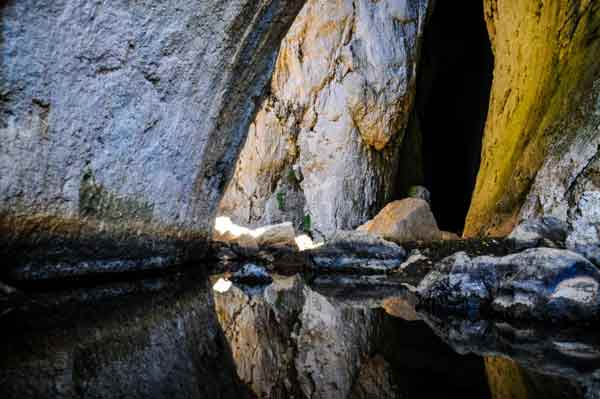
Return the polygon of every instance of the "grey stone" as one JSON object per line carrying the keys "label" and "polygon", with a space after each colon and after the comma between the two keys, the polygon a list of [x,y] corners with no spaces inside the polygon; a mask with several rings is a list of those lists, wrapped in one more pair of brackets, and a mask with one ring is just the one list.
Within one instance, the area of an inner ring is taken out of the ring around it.
{"label": "grey stone", "polygon": [[600,191],[586,191],[581,195],[576,207],[570,209],[569,216],[569,233],[566,242],[568,248],[581,254],[593,262],[600,267]]}
{"label": "grey stone", "polygon": [[536,248],[503,257],[482,256],[471,258],[465,252],[458,253],[443,260],[419,285],[418,292],[422,302],[436,308],[443,308],[464,313],[479,314],[490,310],[495,313],[507,318],[534,318],[542,320],[571,320],[582,321],[598,319],[600,307],[600,271],[583,257],[571,251],[547,248]]}
{"label": "grey stone", "polygon": [[518,224],[507,238],[513,240],[517,248],[530,248],[540,246],[560,248],[564,248],[567,232],[567,224],[559,219],[554,217],[550,216],[525,220]]}

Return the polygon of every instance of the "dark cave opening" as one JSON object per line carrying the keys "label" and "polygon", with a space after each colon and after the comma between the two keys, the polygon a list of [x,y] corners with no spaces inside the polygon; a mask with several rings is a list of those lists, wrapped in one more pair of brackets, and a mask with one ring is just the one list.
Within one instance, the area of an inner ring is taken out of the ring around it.
{"label": "dark cave opening", "polygon": [[461,234],[469,207],[479,167],[483,132],[487,115],[493,72],[494,59],[484,17],[483,2],[479,0],[458,2],[438,1],[425,30],[417,82],[416,102],[403,145],[398,183],[399,196],[405,195],[409,185],[422,184],[431,191],[432,209],[440,229]]}

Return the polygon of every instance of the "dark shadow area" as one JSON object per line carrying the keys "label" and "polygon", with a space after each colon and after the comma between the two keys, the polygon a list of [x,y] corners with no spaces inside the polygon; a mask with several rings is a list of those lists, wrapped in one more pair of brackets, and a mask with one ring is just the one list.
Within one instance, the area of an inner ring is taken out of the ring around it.
{"label": "dark shadow area", "polygon": [[196,271],[139,280],[50,292],[28,291],[21,304],[5,308],[0,297],[0,325],[4,334],[0,346],[0,398],[166,398],[221,398],[249,399],[255,396],[238,377],[231,350],[218,321],[212,298],[212,290],[203,271],[203,264]]}
{"label": "dark shadow area", "polygon": [[382,336],[377,341],[381,346],[379,350],[391,367],[394,380],[398,382],[404,397],[411,398],[439,398],[450,397],[459,392],[462,399],[485,399],[491,397],[487,381],[487,377],[483,358],[473,355],[459,355],[443,341],[424,323],[420,321],[407,321],[384,314],[382,321],[381,332]]}
{"label": "dark shadow area", "polygon": [[[482,137],[488,109],[494,61],[483,12],[483,1],[454,2],[440,1],[436,5],[425,31],[417,87],[416,102],[402,150],[403,154],[398,179],[399,198],[403,196],[410,185],[423,184],[431,191],[433,211],[441,229],[461,233],[469,206],[479,167]],[[415,177],[408,178],[408,173]]]}

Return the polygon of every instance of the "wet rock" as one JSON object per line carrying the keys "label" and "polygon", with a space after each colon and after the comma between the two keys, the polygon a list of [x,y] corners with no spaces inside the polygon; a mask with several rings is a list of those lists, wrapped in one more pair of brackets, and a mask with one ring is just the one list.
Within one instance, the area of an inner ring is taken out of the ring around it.
{"label": "wet rock", "polygon": [[262,104],[248,132],[248,139],[237,163],[234,176],[221,203],[220,212],[232,217],[236,222],[253,226],[291,220],[297,228],[320,232],[329,238],[336,230],[350,229],[364,222],[394,195],[394,172],[398,164],[400,147],[415,95],[416,71],[420,53],[420,44],[430,2],[426,0],[397,1],[345,0],[332,1],[308,0],[282,44],[271,84],[271,96]]}
{"label": "wet rock", "polygon": [[403,248],[396,244],[382,239],[374,235],[361,231],[338,231],[327,241],[321,246],[315,249],[307,251],[317,269],[344,271],[360,271],[383,272],[392,270],[400,266],[406,257],[406,253]]}
{"label": "wet rock", "polygon": [[17,289],[13,287],[0,282],[0,295],[4,295],[8,296],[17,293],[18,291]]}
{"label": "wet rock", "polygon": [[536,247],[540,246],[556,248],[564,248],[567,232],[567,224],[559,219],[554,217],[541,217],[543,218],[528,219],[521,222],[517,226],[507,238],[514,241],[516,248],[522,249]]}
{"label": "wet rock", "polygon": [[600,267],[600,191],[589,191],[582,194],[576,207],[572,208],[569,215],[569,233],[566,242],[568,248],[581,254],[593,262]]}
{"label": "wet rock", "polygon": [[388,203],[377,216],[357,229],[357,230],[371,233],[381,237],[386,240],[401,243],[412,241],[429,241],[436,240],[441,238],[441,233],[428,203],[422,199],[412,198],[409,198]]}
{"label": "wet rock", "polygon": [[515,254],[502,257],[483,256],[471,258],[464,252],[458,253],[445,259],[428,274],[418,287],[418,293],[422,302],[436,309],[442,309],[475,315],[488,311],[510,318],[533,318],[543,320],[566,320],[585,321],[598,319],[600,308],[600,271],[583,257],[571,251],[546,248],[534,248]]}

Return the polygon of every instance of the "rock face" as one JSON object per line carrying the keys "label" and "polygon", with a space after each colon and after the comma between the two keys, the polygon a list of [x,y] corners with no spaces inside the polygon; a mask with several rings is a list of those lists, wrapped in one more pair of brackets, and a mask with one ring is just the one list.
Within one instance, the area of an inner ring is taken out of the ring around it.
{"label": "rock face", "polygon": [[524,0],[485,0],[485,13],[495,58],[494,77],[487,123],[485,129],[481,164],[476,186],[466,224],[464,236],[474,236],[479,234],[500,235],[508,234],[517,220],[523,201],[527,203],[526,217],[530,218],[533,211],[565,220],[569,204],[574,204],[581,188],[590,184],[597,186],[597,170],[600,116],[600,62],[600,40],[596,37],[600,24],[600,3],[593,1],[552,0],[541,3]]}
{"label": "rock face", "polygon": [[248,138],[236,167],[235,174],[221,203],[220,213],[231,216],[236,223],[252,225],[294,220],[296,225],[328,237],[336,230],[354,228],[371,217],[373,212],[391,199],[395,171],[398,161],[399,147],[413,102],[420,41],[428,9],[428,0],[384,0],[375,2],[368,0],[341,0],[329,1],[309,0],[284,40],[271,84],[271,95],[263,104],[249,129]]}
{"label": "rock face", "polygon": [[600,309],[600,271],[582,256],[566,250],[543,248],[535,248],[511,255],[500,257],[483,256],[472,258],[462,251],[447,258],[419,284],[418,291],[423,303],[439,308],[452,309],[459,312],[474,313],[490,310],[510,318],[534,318],[542,320],[596,320]]}
{"label": "rock face", "polygon": [[568,248],[583,255],[600,267],[600,191],[589,191],[582,194],[576,207],[572,208],[569,216],[570,230],[566,242]]}
{"label": "rock face", "polygon": [[215,212],[252,119],[257,101],[270,77],[279,43],[304,2],[300,0],[165,1],[160,3],[116,1],[101,4],[82,1],[25,1],[0,4],[1,25],[0,82],[0,223],[3,248],[26,248],[22,253],[14,254],[13,260],[28,254],[27,245],[65,256],[71,262],[77,256],[86,258],[181,257],[189,241],[204,238],[210,233]]}
{"label": "rock face", "polygon": [[357,229],[360,231],[364,231],[398,243],[413,241],[430,241],[442,238],[442,234],[437,225],[436,221],[428,203],[424,200],[416,198],[409,198],[392,202],[385,206],[381,212],[371,220]]}

